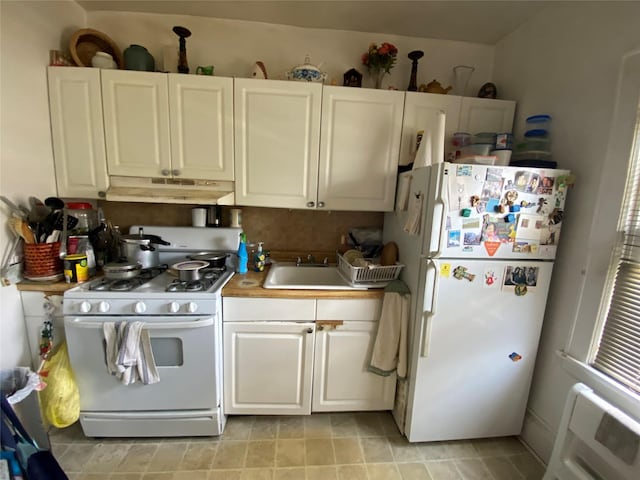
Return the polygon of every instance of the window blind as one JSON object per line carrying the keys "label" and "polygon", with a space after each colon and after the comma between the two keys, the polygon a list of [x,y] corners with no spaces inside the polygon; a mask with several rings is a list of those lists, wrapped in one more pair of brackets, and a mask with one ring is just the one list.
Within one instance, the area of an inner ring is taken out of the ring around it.
{"label": "window blind", "polygon": [[636,392],[640,392],[640,157],[640,107],[637,116],[635,135],[619,225],[619,241],[615,250],[612,264],[613,278],[605,320],[597,350],[592,366],[622,383]]}

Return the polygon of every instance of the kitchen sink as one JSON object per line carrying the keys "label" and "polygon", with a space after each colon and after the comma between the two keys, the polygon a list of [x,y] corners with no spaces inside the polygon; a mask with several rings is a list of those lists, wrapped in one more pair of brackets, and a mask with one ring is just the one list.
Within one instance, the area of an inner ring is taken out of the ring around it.
{"label": "kitchen sink", "polygon": [[366,290],[366,287],[353,287],[341,276],[336,266],[297,266],[292,263],[278,263],[271,266],[263,285],[264,288],[271,289],[299,289],[322,290]]}

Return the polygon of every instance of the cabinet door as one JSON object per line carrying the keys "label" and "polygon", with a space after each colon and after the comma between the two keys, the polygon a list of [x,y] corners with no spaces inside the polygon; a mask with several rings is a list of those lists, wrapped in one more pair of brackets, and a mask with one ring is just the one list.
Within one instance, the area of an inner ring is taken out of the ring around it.
{"label": "cabinet door", "polygon": [[418,130],[423,130],[427,134],[435,129],[437,125],[437,114],[441,111],[445,112],[445,159],[452,148],[451,141],[453,134],[458,131],[459,119],[462,97],[449,95],[432,94],[428,93],[406,92],[399,165],[407,165],[414,161],[416,150],[416,138]]}
{"label": "cabinet door", "polygon": [[235,79],[234,98],[235,120],[235,140],[236,202],[241,205],[290,208],[309,208],[315,205],[317,194],[317,176],[322,85],[304,82],[270,81],[251,79]]}
{"label": "cabinet door", "polygon": [[102,70],[102,87],[108,171],[110,175],[152,177],[171,176],[171,157],[169,133],[169,115],[167,75],[147,72],[112,70]]}
{"label": "cabinet door", "polygon": [[314,325],[311,321],[306,323],[286,322],[265,322],[245,323],[225,322],[223,326],[224,346],[224,412],[228,414],[311,414],[311,393],[314,338]]}
{"label": "cabinet door", "polygon": [[323,326],[323,322],[319,320],[316,325],[317,329],[316,336],[312,411],[390,410],[393,406],[396,382],[396,375],[385,377],[368,372],[368,367],[377,330],[377,322],[347,321],[337,326]]}
{"label": "cabinet door", "polygon": [[389,211],[393,209],[403,112],[404,92],[383,90],[365,89],[326,86],[323,90],[320,162],[318,185],[318,207],[330,210],[380,211]]}
{"label": "cabinet door", "polygon": [[67,67],[48,67],[49,100],[57,189],[58,195],[64,197],[100,198],[108,186],[108,181],[103,128],[101,89],[100,84],[100,70],[96,69]]}
{"label": "cabinet door", "polygon": [[487,99],[467,97],[463,97],[462,100],[459,131],[475,134],[482,132],[512,132],[515,109],[515,101]]}
{"label": "cabinet door", "polygon": [[233,78],[172,74],[168,74],[171,141],[171,155],[172,175],[183,178],[196,179],[233,180]]}

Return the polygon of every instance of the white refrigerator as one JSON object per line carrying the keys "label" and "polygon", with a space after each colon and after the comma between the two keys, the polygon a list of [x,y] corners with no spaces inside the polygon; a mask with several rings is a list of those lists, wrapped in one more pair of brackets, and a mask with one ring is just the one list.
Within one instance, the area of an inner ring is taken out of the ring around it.
{"label": "white refrigerator", "polygon": [[409,374],[405,383],[400,383],[394,415],[399,426],[411,442],[517,435],[521,431],[563,216],[566,191],[573,178],[566,170],[441,163],[403,173],[399,176],[395,211],[385,214],[383,242],[395,241],[399,248],[399,261],[405,265],[400,277],[411,289],[411,309]]}

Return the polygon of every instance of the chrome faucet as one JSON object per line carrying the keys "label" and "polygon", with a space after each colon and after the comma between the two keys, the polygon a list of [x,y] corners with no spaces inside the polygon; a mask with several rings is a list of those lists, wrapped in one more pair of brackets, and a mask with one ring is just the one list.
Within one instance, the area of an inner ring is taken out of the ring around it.
{"label": "chrome faucet", "polygon": [[296,262],[296,266],[300,267],[301,266],[307,266],[318,267],[329,266],[329,262],[328,257],[324,257],[322,263],[316,263],[315,257],[311,254],[308,254],[306,263],[303,263],[303,262],[300,256],[297,257]]}

